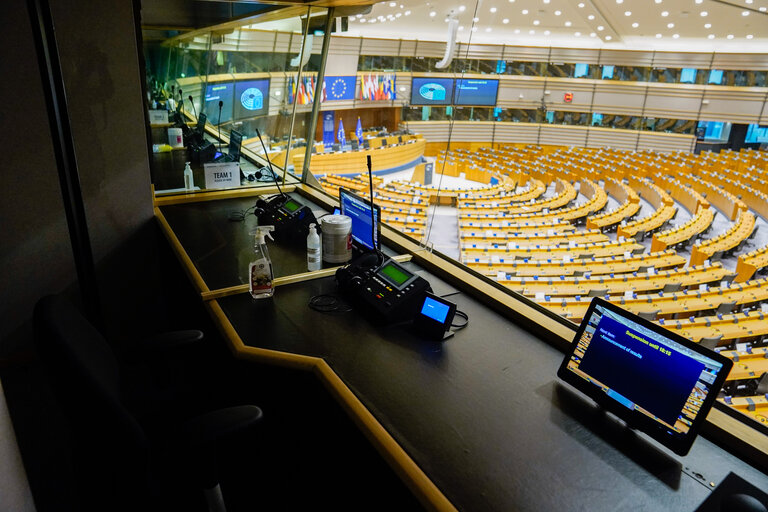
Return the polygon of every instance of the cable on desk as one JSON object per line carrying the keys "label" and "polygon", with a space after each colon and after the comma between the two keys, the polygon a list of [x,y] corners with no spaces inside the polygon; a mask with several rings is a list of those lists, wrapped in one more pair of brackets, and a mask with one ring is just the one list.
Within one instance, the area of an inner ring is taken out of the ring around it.
{"label": "cable on desk", "polygon": [[467,326],[469,321],[468,316],[465,312],[459,310],[455,310],[455,315],[464,318],[465,320],[463,323],[459,324],[451,324],[451,327],[455,328],[454,332],[464,328]]}
{"label": "cable on desk", "polygon": [[229,213],[228,220],[235,222],[240,222],[244,221],[246,217],[250,214],[255,214],[253,210],[257,207],[255,205],[245,210],[237,211],[233,211]]}
{"label": "cable on desk", "polygon": [[322,294],[311,297],[308,304],[311,309],[321,312],[347,312],[351,311],[351,308],[343,302],[337,296],[329,294]]}

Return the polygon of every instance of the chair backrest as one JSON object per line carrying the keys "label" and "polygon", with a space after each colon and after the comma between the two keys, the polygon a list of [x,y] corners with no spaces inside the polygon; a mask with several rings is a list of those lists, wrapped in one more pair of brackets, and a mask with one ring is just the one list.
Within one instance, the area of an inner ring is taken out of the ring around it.
{"label": "chair backrest", "polygon": [[97,330],[68,300],[61,296],[47,296],[37,302],[34,313],[35,341],[41,358],[46,365],[53,389],[70,424],[74,440],[73,460],[82,486],[87,482],[89,498],[96,500],[99,495],[120,499],[142,494],[148,488],[149,468],[148,445],[142,428],[120,400],[120,372],[118,362],[111,348]]}

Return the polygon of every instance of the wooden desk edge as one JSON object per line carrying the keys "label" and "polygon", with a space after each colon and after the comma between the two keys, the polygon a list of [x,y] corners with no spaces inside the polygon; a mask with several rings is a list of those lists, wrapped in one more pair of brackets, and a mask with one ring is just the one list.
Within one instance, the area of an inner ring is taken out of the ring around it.
{"label": "wooden desk edge", "polygon": [[210,315],[229,344],[230,349],[237,358],[268,364],[313,372],[330,392],[377,450],[425,508],[438,512],[453,512],[457,510],[445,496],[338,376],[322,358],[293,354],[285,352],[246,346],[216,300],[205,302]]}
{"label": "wooden desk edge", "polygon": [[155,217],[160,225],[162,232],[170,244],[173,251],[179,259],[184,267],[185,273],[189,276],[198,292],[202,294],[210,291],[206,284],[170,226],[159,208],[155,205],[154,210]]}

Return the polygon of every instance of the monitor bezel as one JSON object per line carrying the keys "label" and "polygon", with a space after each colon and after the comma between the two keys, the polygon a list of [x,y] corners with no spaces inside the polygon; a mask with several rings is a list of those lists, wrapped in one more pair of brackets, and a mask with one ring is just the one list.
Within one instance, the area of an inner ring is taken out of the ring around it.
{"label": "monitor bezel", "polygon": [[[719,392],[734,363],[725,356],[705,348],[700,345],[654,323],[631,313],[599,297],[595,297],[592,301],[557,372],[559,378],[577,389],[593,400],[601,407],[623,420],[629,427],[643,432],[680,456],[687,454],[716,399]],[[567,369],[567,365],[573,355],[594,311],[597,306],[601,306],[683,346],[721,363],[723,367],[714,382],[688,432],[684,434],[672,434],[663,425],[641,413],[629,409],[612,399],[598,387]]]}
{"label": "monitor bezel", "polygon": [[380,250],[381,240],[381,208],[377,205],[357,194],[340,186],[339,191],[339,207],[343,216],[345,211],[342,209],[343,201],[343,195],[347,195],[364,203],[370,206],[372,205],[375,210],[376,226],[376,238],[373,242],[374,248],[367,248],[354,238],[354,234],[351,234],[353,247],[360,252],[378,250]]}

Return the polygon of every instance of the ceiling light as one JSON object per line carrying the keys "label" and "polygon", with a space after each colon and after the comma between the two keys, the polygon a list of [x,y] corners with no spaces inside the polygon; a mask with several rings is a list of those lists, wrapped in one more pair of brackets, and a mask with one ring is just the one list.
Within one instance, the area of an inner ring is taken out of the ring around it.
{"label": "ceiling light", "polygon": [[504,24],[508,24],[509,23],[509,19],[507,18],[505,18],[502,20]]}
{"label": "ceiling light", "polygon": [[390,2],[389,5],[391,7],[395,7],[397,5],[396,2]]}
{"label": "ceiling light", "polygon": [[582,8],[586,5],[583,3],[579,3],[578,6],[580,8]]}
{"label": "ceiling light", "polygon": [[667,28],[674,28],[675,24],[673,23],[668,23],[667,26]]}
{"label": "ceiling light", "polygon": [[540,23],[540,21],[538,20],[534,20],[533,23],[533,25],[538,26]]}
{"label": "ceiling light", "polygon": [[435,11],[431,11],[429,14],[430,17],[434,17],[436,16],[436,12]]}
{"label": "ceiling light", "polygon": [[[545,30],[544,33],[544,35],[550,35],[551,32],[549,30]],[[751,38],[751,36],[746,36],[749,38]]]}
{"label": "ceiling light", "polygon": [[572,23],[571,21],[567,21],[563,24],[567,27],[569,27],[573,24]]}
{"label": "ceiling light", "polygon": [[604,30],[604,26],[601,25],[597,27],[598,32],[599,31],[603,31]]}
{"label": "ceiling light", "polygon": [[575,34],[573,34],[577,37],[580,37],[581,35],[581,33],[579,32],[575,32]]}
{"label": "ceiling light", "polygon": [[616,0],[617,5],[618,4],[622,4],[623,2],[623,0]]}
{"label": "ceiling light", "polygon": [[748,16],[750,14],[749,11],[742,11],[741,15],[744,16]]}
{"label": "ceiling light", "polygon": [[633,28],[637,28],[639,27],[639,23],[638,22],[634,22],[632,25]]}
{"label": "ceiling light", "polygon": [[605,39],[609,41],[612,39],[612,36],[608,35],[607,36],[606,34]]}
{"label": "ceiling light", "polygon": [[630,11],[626,11],[625,10],[624,15],[628,17],[632,15],[632,12]]}
{"label": "ceiling light", "polygon": [[535,30],[531,29],[530,31],[529,29],[529,34],[532,35],[533,35],[535,34]]}
{"label": "ceiling light", "polygon": [[478,17],[474,17],[473,20],[474,23],[476,23],[480,20],[479,19]]}
{"label": "ceiling light", "polygon": [[464,30],[464,26],[459,26],[458,29],[459,31],[463,31]]}
{"label": "ceiling light", "polygon": [[485,32],[491,32],[492,30],[492,28],[491,27],[487,27],[485,30]]}
{"label": "ceiling light", "polygon": [[662,36],[662,34],[658,33],[654,36],[657,38],[661,38]]}
{"label": "ceiling light", "polygon": [[563,13],[559,10],[555,10],[557,11],[554,11],[554,14],[557,16],[559,16]]}
{"label": "ceiling light", "polygon": [[768,11],[768,8],[764,7],[760,7],[759,10],[761,12],[766,12],[767,9]]}
{"label": "ceiling light", "polygon": [[732,34],[728,34],[727,36],[727,40],[728,38],[729,40],[734,38],[734,35]]}
{"label": "ceiling light", "polygon": [[[395,17],[398,18],[402,16],[402,13],[398,12],[399,13],[396,13]],[[446,18],[446,23],[448,20],[448,18]]]}
{"label": "ceiling light", "polygon": [[661,11],[661,16],[663,17],[667,17],[669,14],[669,12],[667,11],[663,11],[662,13]]}
{"label": "ceiling light", "polygon": [[410,12],[412,11],[408,10],[404,12],[405,16],[408,16],[412,13]]}
{"label": "ceiling light", "polygon": [[588,17],[588,18],[590,21],[595,19],[595,16],[590,14]]}
{"label": "ceiling light", "polygon": [[746,39],[752,39],[753,37],[753,35],[752,34],[748,34],[747,36],[746,34]]}
{"label": "ceiling light", "polygon": [[444,22],[448,23],[449,22],[449,18],[447,16],[444,20]]}
{"label": "ceiling light", "polygon": [[543,0],[544,5],[545,4],[549,4],[550,2],[550,0]]}
{"label": "ceiling light", "polygon": [[403,6],[405,5],[401,4],[399,6],[400,9],[402,9],[405,7]]}
{"label": "ceiling light", "polygon": [[477,31],[477,27],[472,27],[472,32],[476,32]]}
{"label": "ceiling light", "polygon": [[752,4],[753,2],[753,0],[745,0],[747,4]]}
{"label": "ceiling light", "polygon": [[656,4],[661,4],[662,2],[662,0],[654,0]]}
{"label": "ceiling light", "polygon": [[529,11],[527,9],[523,9],[522,12],[523,15],[527,15]]}
{"label": "ceiling light", "polygon": [[370,23],[376,23],[377,20],[376,19],[372,19],[371,18]]}
{"label": "ceiling light", "polygon": [[697,4],[699,4],[703,3],[703,0],[695,0],[696,5]]}
{"label": "ceiling light", "polygon": [[672,38],[673,37],[675,39],[679,38],[679,34],[673,34]]}
{"label": "ceiling light", "polygon": [[360,18],[359,21],[362,23],[364,23],[368,21],[364,18]]}
{"label": "ceiling light", "polygon": [[590,37],[596,37],[596,33],[592,32],[591,34],[590,32]]}
{"label": "ceiling light", "polygon": [[464,5],[462,5],[459,7],[459,11],[461,12],[464,12],[466,8]]}
{"label": "ceiling light", "polygon": [[702,11],[700,14],[700,16],[705,17],[709,14],[708,13],[707,11]]}
{"label": "ceiling light", "polygon": [[520,34],[520,29],[515,29],[514,32],[516,34]]}
{"label": "ceiling light", "polygon": [[704,28],[708,29],[711,28],[711,23],[706,23],[704,26]]}
{"label": "ceiling light", "polygon": [[493,13],[497,12],[497,8],[496,7],[492,7],[491,9],[490,7],[490,12]]}
{"label": "ceiling light", "polygon": [[715,35],[713,34],[709,34],[708,37],[708,39],[714,39],[715,37]]}

